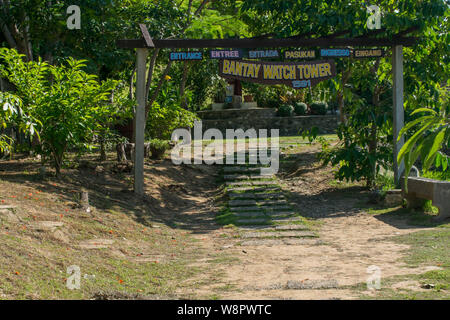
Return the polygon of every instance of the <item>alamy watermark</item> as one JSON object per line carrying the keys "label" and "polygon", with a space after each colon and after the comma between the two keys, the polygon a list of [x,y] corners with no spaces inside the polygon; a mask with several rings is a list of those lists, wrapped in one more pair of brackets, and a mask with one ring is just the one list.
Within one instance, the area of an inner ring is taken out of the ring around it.
{"label": "alamy watermark", "polygon": [[[224,137],[221,130],[214,128],[207,129],[203,134],[202,121],[195,121],[193,129],[176,129],[172,134],[171,140],[178,142],[176,146],[172,149],[171,156],[172,162],[177,165],[182,164],[224,164],[224,158],[226,164],[258,164],[263,165],[261,168],[261,175],[268,175],[277,173],[279,168],[279,129],[271,129],[268,137],[268,129],[261,129],[257,130],[252,128],[245,131],[242,129],[225,129],[225,151],[223,141]],[[204,146],[206,141],[212,141],[208,145]],[[194,134],[194,136],[192,140],[192,130]]]}
{"label": "alamy watermark", "polygon": [[66,13],[70,15],[67,19],[66,24],[68,29],[71,30],[77,29],[81,29],[81,10],[79,6],[75,5],[70,5],[67,9]]}
{"label": "alamy watermark", "polygon": [[375,265],[370,265],[372,266],[367,267],[366,271],[369,275],[367,279],[367,289],[370,290],[380,290],[381,288],[381,268]]}

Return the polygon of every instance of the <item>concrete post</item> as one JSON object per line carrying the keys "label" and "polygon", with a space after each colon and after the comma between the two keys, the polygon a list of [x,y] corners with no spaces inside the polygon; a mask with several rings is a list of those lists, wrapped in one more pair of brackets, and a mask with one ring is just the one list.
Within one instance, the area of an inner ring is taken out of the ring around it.
{"label": "concrete post", "polygon": [[397,138],[400,131],[404,126],[403,83],[403,56],[402,45],[397,45],[392,48],[392,61],[393,83],[393,127],[394,149],[394,177],[396,184],[398,184],[405,169],[403,160],[400,164],[397,161],[397,156],[404,143],[404,137],[402,136],[401,140],[397,142]]}
{"label": "concrete post", "polygon": [[146,103],[145,98],[146,64],[148,53],[148,49],[144,48],[137,48],[137,69],[136,94],[137,104],[135,114],[135,151],[134,174],[134,193],[137,195],[144,195],[144,150],[145,128],[145,108]]}

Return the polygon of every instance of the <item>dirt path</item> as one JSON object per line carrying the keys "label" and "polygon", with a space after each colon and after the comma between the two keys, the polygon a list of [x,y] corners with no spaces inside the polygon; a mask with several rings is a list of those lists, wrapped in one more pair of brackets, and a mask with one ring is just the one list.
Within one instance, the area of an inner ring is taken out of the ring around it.
{"label": "dirt path", "polygon": [[[364,211],[359,205],[368,195],[359,187],[350,187],[343,189],[330,186],[331,176],[330,169],[317,167],[313,152],[302,155],[303,163],[298,167],[290,170],[281,177],[284,190],[291,193],[290,199],[296,203],[300,212],[314,221],[313,228],[319,235],[319,239],[306,239],[300,244],[286,244],[268,241],[264,244],[240,246],[238,240],[234,239],[235,230],[218,229],[202,235],[201,247],[210,252],[219,252],[229,257],[215,267],[214,274],[203,274],[192,281],[199,283],[195,290],[196,296],[205,298],[216,297],[224,299],[358,299],[358,293],[344,287],[366,282],[368,277],[367,268],[372,265],[380,267],[383,286],[383,278],[396,275],[417,274],[439,268],[435,266],[423,266],[419,268],[411,268],[401,261],[410,246],[393,242],[392,237],[418,231],[423,229],[409,225],[399,219],[380,218]],[[195,264],[202,267],[211,261],[206,258]]]}
{"label": "dirt path", "polygon": [[319,219],[324,224],[318,229],[322,244],[282,245],[236,246],[230,247],[230,241],[224,241],[217,232],[201,236],[208,241],[201,241],[204,248],[216,252],[220,250],[240,260],[217,266],[223,276],[218,278],[216,282],[207,284],[197,289],[196,294],[200,296],[210,296],[215,293],[222,299],[353,299],[358,297],[353,293],[341,287],[366,282],[368,275],[366,271],[368,266],[375,265],[381,269],[382,277],[388,277],[396,275],[415,274],[439,268],[435,266],[426,266],[419,268],[411,268],[399,261],[404,255],[409,246],[391,242],[389,237],[422,230],[418,228],[399,228],[377,219],[363,212],[357,214],[335,218]]}

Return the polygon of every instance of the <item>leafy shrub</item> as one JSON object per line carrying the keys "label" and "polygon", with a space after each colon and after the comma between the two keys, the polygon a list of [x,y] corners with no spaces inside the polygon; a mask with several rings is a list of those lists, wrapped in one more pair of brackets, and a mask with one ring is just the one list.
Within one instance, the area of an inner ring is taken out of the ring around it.
{"label": "leafy shrub", "polygon": [[328,103],[328,110],[331,110],[333,114],[337,114],[336,113],[339,108],[338,102],[334,99],[335,100],[330,100]]}
{"label": "leafy shrub", "polygon": [[234,107],[232,102],[226,102],[224,106],[224,109],[233,109],[233,107]]}
{"label": "leafy shrub", "polygon": [[174,129],[192,127],[194,123],[198,118],[194,113],[183,108],[180,104],[179,90],[176,86],[166,83],[158,96],[158,99],[151,106],[148,112],[147,123],[146,127],[148,136],[153,139],[169,139]]}
{"label": "leafy shrub", "polygon": [[390,121],[392,112],[390,104],[379,106],[374,110],[373,106],[367,104],[365,99],[348,105],[349,117],[346,123],[341,123],[338,128],[337,132],[340,142],[334,146],[322,145],[322,152],[318,155],[324,164],[331,164],[336,167],[335,178],[340,180],[355,181],[366,180],[367,187],[373,187],[376,178],[381,169],[388,170],[392,167],[392,155],[393,151],[392,138],[392,122]]}
{"label": "leafy shrub", "polygon": [[[450,140],[450,119],[448,116],[450,109],[448,103],[443,102],[440,106],[438,111],[430,108],[419,108],[414,110],[410,115],[420,114],[420,117],[407,123],[399,132],[398,141],[402,135],[415,129],[417,130],[405,143],[399,152],[398,157],[398,161],[404,160],[405,164],[405,173],[409,173],[416,160],[420,158],[423,164],[422,169],[427,171],[434,165],[435,169],[442,167],[443,171],[446,171],[449,164],[450,157],[440,150],[449,146]],[[405,185],[407,186],[406,182],[408,174],[405,174]]]}
{"label": "leafy shrub", "polygon": [[325,115],[328,109],[328,106],[326,102],[313,102],[310,106],[311,112],[312,114],[317,115]]}
{"label": "leafy shrub", "polygon": [[284,117],[288,117],[293,115],[294,109],[294,107],[292,105],[284,104],[278,108],[278,116]]}
{"label": "leafy shrub", "polygon": [[307,111],[307,105],[305,103],[301,102],[295,102],[294,105],[294,110],[297,115],[305,115]]}
{"label": "leafy shrub", "polygon": [[39,137],[41,143],[35,146],[39,154],[52,158],[58,176],[64,160],[66,151],[72,149],[84,150],[92,148],[92,142],[95,135],[106,125],[102,122],[113,112],[109,103],[109,95],[116,85],[115,81],[99,82],[96,76],[88,74],[81,69],[85,66],[84,61],[71,58],[66,59],[64,65],[54,66],[41,61],[35,62],[23,62],[23,55],[18,54],[16,50],[0,49],[0,57],[5,63],[0,69],[0,76],[7,78],[17,88],[17,96],[22,99],[22,111],[36,121],[37,125],[34,132],[34,127],[29,127],[30,135]]}
{"label": "leafy shrub", "polygon": [[150,142],[150,148],[151,156],[149,156],[153,159],[163,159],[164,157],[165,152],[170,149],[170,145],[168,140],[154,139],[153,138]]}

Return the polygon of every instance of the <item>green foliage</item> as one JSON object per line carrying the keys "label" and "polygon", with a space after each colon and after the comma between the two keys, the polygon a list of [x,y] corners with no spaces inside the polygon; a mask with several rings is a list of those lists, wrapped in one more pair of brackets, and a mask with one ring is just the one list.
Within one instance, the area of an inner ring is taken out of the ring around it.
{"label": "green foliage", "polygon": [[437,180],[446,181],[450,181],[450,170],[441,170],[436,169],[432,170],[428,170],[421,173],[423,177]]}
{"label": "green foliage", "polygon": [[376,178],[381,168],[388,169],[392,168],[392,125],[391,121],[392,109],[389,102],[390,94],[386,94],[379,105],[372,105],[367,101],[372,101],[373,97],[370,91],[365,86],[372,83],[372,81],[360,82],[360,95],[354,93],[355,97],[351,105],[347,105],[349,116],[346,123],[341,123],[338,128],[337,133],[340,141],[335,147],[325,146],[319,156],[325,164],[331,163],[333,165],[338,167],[335,173],[335,177],[340,180],[355,181],[366,180],[368,187],[373,187]]}
{"label": "green foliage", "polygon": [[[314,126],[309,130],[303,130],[302,134],[301,135],[303,139],[309,138],[308,139],[310,145],[317,137],[319,132],[319,131],[318,127]],[[324,146],[323,143],[322,146]]]}
{"label": "green foliage", "polygon": [[225,102],[226,94],[226,90],[227,82],[222,78],[216,76],[216,77],[213,78],[213,81],[210,89],[213,95],[214,96],[213,101],[217,103],[223,103]]}
{"label": "green foliage", "polygon": [[375,181],[375,185],[384,192],[390,190],[395,189],[396,187],[394,176],[392,172],[386,171],[388,172],[381,173],[377,175]]}
{"label": "green foliage", "polygon": [[313,102],[310,106],[311,114],[316,115],[324,115],[327,113],[328,107],[328,106],[326,102]]}
{"label": "green foliage", "polygon": [[[9,127],[15,126],[21,132],[33,135],[35,132],[36,121],[27,114],[24,113],[22,107],[23,104],[20,98],[12,93],[0,91],[0,132]],[[11,154],[13,147],[13,141],[7,134],[0,133],[0,153],[7,153]],[[0,65],[0,78],[4,71],[4,67]]]}
{"label": "green foliage", "polygon": [[258,107],[265,108],[274,108],[274,109],[279,107],[281,103],[280,96],[280,90],[279,86],[270,86],[253,83],[243,83],[243,87],[248,93],[252,95],[255,102],[257,102]]}
{"label": "green foliage", "polygon": [[153,138],[150,142],[150,146],[151,158],[154,159],[161,159],[163,158],[166,151],[170,149],[170,145],[168,140],[154,139]]}
{"label": "green foliage", "polygon": [[[450,163],[449,156],[440,151],[443,148],[450,147],[450,105],[448,102],[448,97],[444,94],[441,100],[441,104],[438,111],[428,108],[418,108],[411,113],[411,117],[417,114],[421,115],[416,119],[407,123],[402,129],[399,134],[398,141],[402,135],[416,129],[414,133],[405,143],[398,155],[398,162],[404,160],[405,164],[405,173],[409,173],[416,160],[420,158],[423,170],[427,170],[433,165],[437,168],[442,167],[443,171],[446,171]],[[405,186],[407,178],[408,174],[405,174]]]}
{"label": "green foliage", "polygon": [[294,105],[294,110],[297,115],[305,115],[307,112],[308,107],[307,106],[305,103],[301,102],[295,102]]}
{"label": "green foliage", "polygon": [[[92,147],[91,143],[95,134],[102,128],[102,119],[106,118],[111,111],[107,104],[110,93],[115,86],[115,82],[110,81],[99,83],[95,76],[88,74],[81,70],[84,66],[83,61],[78,61],[71,58],[67,59],[64,65],[58,66],[53,66],[41,61],[25,63],[16,50],[0,49],[0,58],[5,61],[5,66],[1,69],[1,74],[17,87],[17,94],[22,100],[24,113],[37,120],[36,130],[39,135],[41,143],[34,148],[42,155],[51,157],[58,175],[63,163],[65,152],[70,149],[87,149]],[[30,135],[35,134],[30,129]]]}
{"label": "green foliage", "polygon": [[159,96],[157,101],[155,101],[148,112],[147,125],[147,133],[150,138],[165,139],[170,139],[173,131],[177,128],[193,127],[194,121],[198,119],[194,113],[188,110],[184,109],[180,106],[180,99],[179,92],[175,86],[170,82],[164,84],[164,86]]}
{"label": "green foliage", "polygon": [[286,104],[282,104],[278,109],[278,113],[277,111],[278,116],[283,117],[288,117],[292,116],[294,111],[294,107],[292,105]]}

